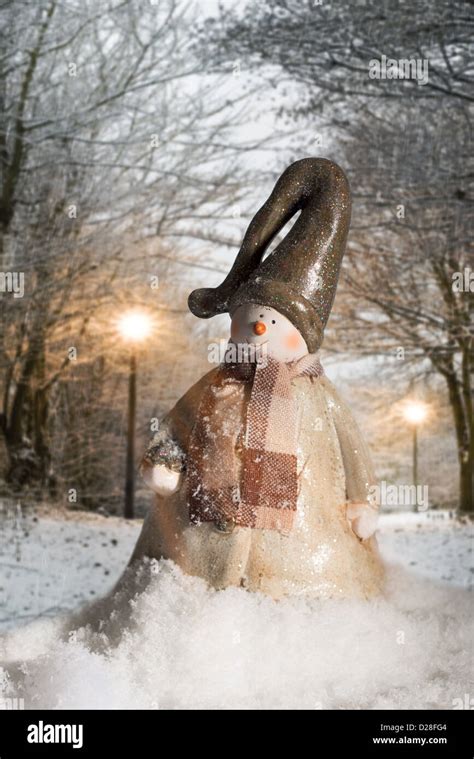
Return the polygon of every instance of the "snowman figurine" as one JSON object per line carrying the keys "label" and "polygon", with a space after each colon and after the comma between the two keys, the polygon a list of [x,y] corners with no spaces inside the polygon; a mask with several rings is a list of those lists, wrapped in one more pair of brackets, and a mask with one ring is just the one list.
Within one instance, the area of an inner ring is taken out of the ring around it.
{"label": "snowman figurine", "polygon": [[[370,496],[375,481],[368,451],[351,414],[322,370],[318,353],[335,294],[350,221],[351,206],[349,184],[343,172],[333,161],[310,157],[292,164],[281,176],[268,200],[253,218],[230,273],[219,287],[194,290],[189,297],[189,309],[201,319],[228,312],[231,317],[231,335],[225,360],[194,385],[165,417],[143,460],[141,473],[157,497],[146,519],[131,562],[147,557],[172,559],[186,573],[202,577],[216,589],[239,586],[278,598],[295,595],[323,598],[347,597],[368,598],[381,591],[383,572],[374,535],[378,511]],[[299,211],[299,215],[288,234],[265,259],[264,254],[273,237]]]}

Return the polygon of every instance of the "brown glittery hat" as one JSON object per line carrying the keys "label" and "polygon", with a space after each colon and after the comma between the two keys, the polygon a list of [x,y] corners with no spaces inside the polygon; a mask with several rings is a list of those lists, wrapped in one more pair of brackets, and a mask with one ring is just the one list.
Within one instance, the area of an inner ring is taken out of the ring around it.
{"label": "brown glittery hat", "polygon": [[[218,287],[193,290],[187,303],[193,314],[204,319],[221,313],[233,313],[241,304],[252,303],[272,307],[285,316],[295,325],[304,338],[310,352],[315,352],[322,343],[324,329],[333,305],[342,258],[344,254],[351,213],[351,197],[348,181],[340,166],[324,158],[307,158],[291,164],[280,177],[270,197],[251,221],[233,266],[225,280]],[[262,261],[267,247],[278,232],[298,211],[302,211],[288,233],[269,256]]]}

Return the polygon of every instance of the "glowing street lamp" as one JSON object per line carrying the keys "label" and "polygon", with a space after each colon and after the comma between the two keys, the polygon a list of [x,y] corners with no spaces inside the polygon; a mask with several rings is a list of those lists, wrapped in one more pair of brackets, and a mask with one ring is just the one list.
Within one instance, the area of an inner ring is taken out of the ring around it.
{"label": "glowing street lamp", "polygon": [[124,313],[118,321],[117,326],[120,333],[124,340],[134,343],[141,342],[152,333],[152,321],[149,315],[144,312],[132,310]]}
{"label": "glowing street lamp", "polygon": [[127,445],[126,462],[125,495],[124,514],[125,518],[134,518],[135,469],[135,429],[136,407],[136,378],[137,372],[136,345],[144,341],[152,332],[152,321],[149,315],[142,311],[132,310],[123,314],[117,322],[117,328],[120,335],[131,346],[130,359],[128,406]]}
{"label": "glowing street lamp", "polygon": [[425,402],[413,400],[411,401],[407,401],[403,409],[403,414],[406,420],[413,428],[413,482],[416,488],[418,484],[418,428],[425,420],[429,413],[429,407]]}

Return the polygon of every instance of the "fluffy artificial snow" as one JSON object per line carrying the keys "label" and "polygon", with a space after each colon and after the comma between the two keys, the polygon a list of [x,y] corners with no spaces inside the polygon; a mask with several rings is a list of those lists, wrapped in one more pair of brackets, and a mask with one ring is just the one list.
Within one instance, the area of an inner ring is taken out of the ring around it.
{"label": "fluffy artificial snow", "polygon": [[[17,539],[5,540],[0,567],[7,590],[0,599],[0,619],[7,630],[0,639],[0,691],[4,697],[24,698],[25,708],[111,709],[116,708],[252,708],[349,708],[452,708],[473,691],[469,679],[472,663],[472,595],[469,591],[471,538],[470,529],[451,520],[446,515],[388,515],[382,519],[379,541],[383,556],[389,561],[385,596],[372,601],[308,601],[293,598],[280,602],[236,588],[214,592],[203,581],[183,575],[171,562],[147,562],[120,592],[94,604],[81,613],[57,615],[57,610],[77,608],[79,601],[103,596],[118,578],[133,547],[140,525],[121,520],[81,516],[65,520],[53,516],[28,525]],[[40,568],[41,555],[47,558]]]}

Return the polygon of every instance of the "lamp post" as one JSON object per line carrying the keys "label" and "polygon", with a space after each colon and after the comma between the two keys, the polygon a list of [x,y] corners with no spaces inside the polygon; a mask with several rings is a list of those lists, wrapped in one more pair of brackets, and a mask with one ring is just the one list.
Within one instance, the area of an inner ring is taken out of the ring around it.
{"label": "lamp post", "polygon": [[136,393],[137,368],[136,345],[141,342],[151,333],[152,323],[150,318],[146,313],[139,311],[129,311],[122,315],[118,322],[118,330],[123,339],[130,344],[130,357],[128,391],[127,442],[126,461],[125,488],[124,517],[130,519],[134,517],[135,469]]}
{"label": "lamp post", "polygon": [[413,483],[417,488],[418,482],[418,429],[420,425],[426,418],[428,414],[428,405],[421,401],[408,401],[405,405],[403,411],[404,416],[408,423],[412,425],[413,429]]}

